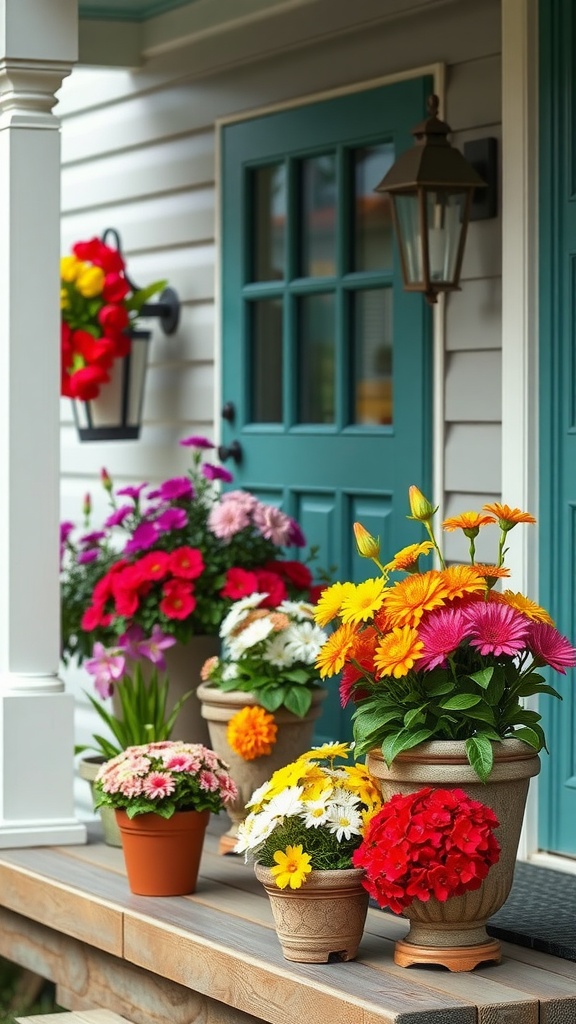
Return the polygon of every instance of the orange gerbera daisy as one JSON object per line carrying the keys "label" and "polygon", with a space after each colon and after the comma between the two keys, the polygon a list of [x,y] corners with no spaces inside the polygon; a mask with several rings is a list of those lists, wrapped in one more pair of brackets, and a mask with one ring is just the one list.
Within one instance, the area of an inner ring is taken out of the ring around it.
{"label": "orange gerbera daisy", "polygon": [[356,630],[352,624],[347,623],[341,625],[328,639],[321,648],[315,663],[322,678],[334,675],[341,671],[346,661],[356,636]]}
{"label": "orange gerbera daisy", "polygon": [[406,676],[415,663],[422,655],[424,645],[418,636],[417,630],[407,625],[396,627],[383,637],[376,651],[375,660],[375,666],[379,671],[379,676],[392,676],[399,678]]}
{"label": "orange gerbera daisy", "polygon": [[493,516],[483,515],[475,511],[467,511],[457,516],[446,518],[443,523],[443,529],[449,532],[459,529],[463,530],[466,536],[471,537],[476,537],[482,526],[494,523],[496,521]]}
{"label": "orange gerbera daisy", "polygon": [[420,620],[424,612],[442,605],[447,597],[448,591],[441,572],[434,570],[416,575],[411,575],[399,582],[385,593],[385,609],[393,626],[416,626]]}
{"label": "orange gerbera daisy", "polygon": [[533,621],[540,622],[553,626],[555,625],[554,621],[546,610],[521,593],[515,593],[509,590],[507,590],[502,593],[494,593],[494,598],[508,604],[515,609],[520,612]]}
{"label": "orange gerbera daisy", "polygon": [[480,593],[486,593],[486,583],[481,574],[478,573],[476,566],[457,564],[442,570],[442,574],[447,592],[447,600],[452,600],[463,597],[465,594]]}
{"label": "orange gerbera daisy", "polygon": [[493,503],[483,505],[483,509],[496,517],[500,527],[505,532],[509,530],[519,523],[536,523],[536,519],[530,514],[522,511],[518,508],[511,508],[506,504]]}
{"label": "orange gerbera daisy", "polygon": [[350,586],[343,598],[340,613],[343,623],[359,623],[367,620],[381,607],[384,599],[383,594],[386,582],[383,576],[375,579],[369,579],[355,586]]}
{"label": "orange gerbera daisy", "polygon": [[227,740],[232,750],[246,761],[250,761],[265,755],[269,755],[276,740],[277,730],[273,715],[260,706],[246,706],[234,715],[227,724]]}
{"label": "orange gerbera daisy", "polygon": [[410,545],[402,549],[394,555],[393,559],[384,567],[391,571],[405,571],[409,572],[417,570],[419,556],[428,554],[433,549],[434,545],[429,541],[424,541],[419,543]]}

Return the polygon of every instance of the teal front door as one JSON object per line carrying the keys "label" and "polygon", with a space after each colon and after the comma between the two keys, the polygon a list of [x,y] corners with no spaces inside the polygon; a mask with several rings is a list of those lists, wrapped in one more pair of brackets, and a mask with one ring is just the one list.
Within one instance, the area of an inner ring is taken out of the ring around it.
{"label": "teal front door", "polygon": [[[335,568],[333,579],[363,579],[377,571],[356,555],[352,526],[356,519],[381,538],[384,559],[420,537],[408,519],[407,489],[413,482],[429,493],[431,482],[431,347],[429,310],[420,296],[403,293],[387,198],[373,192],[399,151],[413,144],[409,129],[423,118],[431,80],[421,78],[302,106],[226,126],[222,130],[222,349],[223,445],[239,445],[240,460],[234,467],[235,483],[280,506],[299,521],[310,545],[319,545],[318,565]],[[334,687],[320,731],[329,738],[342,737],[347,731]]]}
{"label": "teal front door", "polygon": [[[574,47],[576,16],[573,0],[540,0],[540,145],[539,256],[540,260],[539,391],[540,436],[540,603],[550,610],[560,631],[576,643],[576,204],[575,200],[576,160],[574,146],[574,98],[576,94],[576,63]],[[551,681],[563,695],[563,702],[542,697],[541,709],[550,754],[542,754],[542,772],[539,782],[539,844],[542,849],[576,857],[576,671],[570,669],[565,677],[555,674]]]}

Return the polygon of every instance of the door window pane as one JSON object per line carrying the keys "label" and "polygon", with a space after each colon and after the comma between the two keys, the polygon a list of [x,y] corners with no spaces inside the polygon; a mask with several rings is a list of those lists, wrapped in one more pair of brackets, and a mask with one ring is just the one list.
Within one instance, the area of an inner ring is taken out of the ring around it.
{"label": "door window pane", "polygon": [[257,301],[252,304],[252,321],[250,335],[250,357],[249,361],[250,373],[249,377],[251,389],[250,418],[251,422],[281,423],[283,419],[282,384],[283,379],[282,364],[283,350],[282,301],[278,299]]}
{"label": "door window pane", "polygon": [[283,279],[285,271],[285,242],[287,207],[286,168],[284,162],[260,168],[253,172],[253,262],[252,275],[254,281],[263,281]]}
{"label": "door window pane", "polygon": [[325,424],[334,422],[335,406],[335,320],[334,297],[330,293],[301,298],[299,304],[299,318],[298,389],[297,418],[299,423],[310,423]]}
{"label": "door window pane", "polygon": [[337,184],[336,175],[336,155],[332,153],[317,157],[303,160],[301,164],[302,210],[302,247],[301,270],[302,275],[312,277],[336,275],[336,267]]}
{"label": "door window pane", "polygon": [[377,186],[394,162],[394,145],[390,142],[372,147],[353,150],[354,178],[354,270],[359,271],[378,269],[390,269],[392,265],[392,240],[393,236],[391,215],[390,200],[388,196],[374,191]]}
{"label": "door window pane", "polygon": [[376,290],[357,291],[353,297],[352,317],[353,329],[353,393],[351,397],[352,423],[363,425],[385,425],[393,423],[392,358],[392,289],[380,289]]}

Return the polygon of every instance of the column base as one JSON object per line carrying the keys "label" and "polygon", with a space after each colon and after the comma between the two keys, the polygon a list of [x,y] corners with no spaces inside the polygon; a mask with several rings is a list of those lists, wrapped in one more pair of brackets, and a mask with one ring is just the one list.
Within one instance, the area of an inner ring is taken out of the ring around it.
{"label": "column base", "polygon": [[58,822],[54,821],[4,821],[0,820],[0,849],[8,849],[41,846],[84,845],[87,841],[87,830],[85,825],[75,820]]}

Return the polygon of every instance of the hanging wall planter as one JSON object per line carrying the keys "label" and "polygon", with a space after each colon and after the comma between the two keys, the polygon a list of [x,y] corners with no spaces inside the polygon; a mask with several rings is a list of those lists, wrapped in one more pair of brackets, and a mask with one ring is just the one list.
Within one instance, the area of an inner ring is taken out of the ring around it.
{"label": "hanging wall planter", "polygon": [[[179,301],[176,292],[161,281],[142,289],[137,288],[126,272],[118,232],[108,228],[100,238],[74,244],[71,255],[61,259],[62,361],[62,395],[72,398],[74,418],[80,441],[135,440],[140,434],[148,354],[151,332],[138,327],[141,318],[158,318],[165,334],[172,334],[177,329],[179,318]],[[159,292],[159,301],[152,303],[147,300]],[[108,235],[113,237],[114,246],[107,244]]]}

